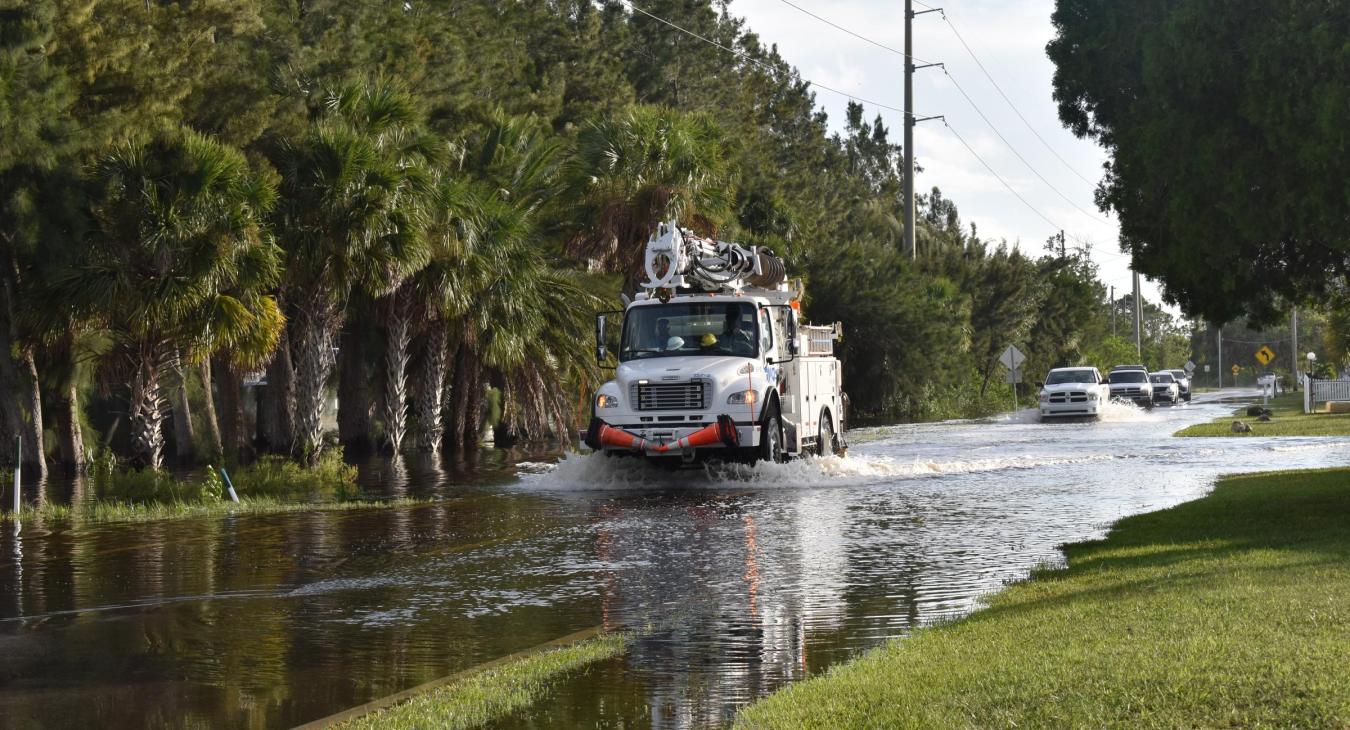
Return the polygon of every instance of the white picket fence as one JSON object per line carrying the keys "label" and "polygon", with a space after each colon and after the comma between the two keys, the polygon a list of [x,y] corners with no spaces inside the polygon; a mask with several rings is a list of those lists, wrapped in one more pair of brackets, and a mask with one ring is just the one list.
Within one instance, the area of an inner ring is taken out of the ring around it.
{"label": "white picket fence", "polygon": [[1304,399],[1305,413],[1311,413],[1318,405],[1334,401],[1350,401],[1350,379],[1324,380],[1309,380],[1305,377]]}

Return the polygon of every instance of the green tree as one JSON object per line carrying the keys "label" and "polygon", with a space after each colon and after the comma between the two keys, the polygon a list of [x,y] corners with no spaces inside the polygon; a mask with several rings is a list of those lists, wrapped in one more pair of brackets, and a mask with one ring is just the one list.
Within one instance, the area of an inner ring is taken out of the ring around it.
{"label": "green tree", "polygon": [[57,280],[53,294],[72,304],[79,316],[106,332],[113,345],[107,364],[128,390],[133,465],[158,469],[162,462],[163,372],[184,353],[201,359],[218,350],[253,354],[257,360],[269,354],[283,323],[275,300],[264,292],[277,281],[280,256],[264,226],[264,218],[275,197],[273,187],[251,171],[242,153],[189,130],[162,133],[148,143],[121,145],[99,160],[94,173],[90,215],[93,221],[82,263]]}
{"label": "green tree", "polygon": [[294,363],[296,398],[293,447],[303,459],[314,460],[322,449],[321,420],[324,390],[332,369],[334,337],[343,323],[345,302],[355,288],[377,297],[388,293],[427,262],[428,252],[422,232],[423,201],[431,185],[428,164],[439,152],[418,130],[418,116],[411,98],[401,85],[388,79],[346,87],[326,97],[326,111],[300,138],[283,141],[272,157],[282,177],[279,200],[273,222],[288,259],[285,293],[294,318],[289,336]]}
{"label": "green tree", "polygon": [[1056,67],[1054,86],[1061,120],[1080,137],[1093,137],[1112,157],[1098,192],[1098,205],[1118,213],[1123,244],[1132,253],[1136,270],[1162,281],[1166,300],[1180,304],[1187,314],[1224,322],[1244,313],[1268,322],[1285,308],[1281,300],[1326,296],[1350,274],[1350,238],[1345,229],[1346,180],[1350,178],[1350,141],[1344,121],[1350,108],[1350,44],[1350,6],[1344,3],[1193,0],[1121,3],[1110,0],[1058,0],[1052,19],[1057,33],[1047,50]]}
{"label": "green tree", "polygon": [[727,217],[733,200],[734,178],[728,156],[728,146],[710,117],[642,105],[614,118],[595,122],[582,131],[569,165],[566,194],[573,203],[569,252],[598,260],[605,269],[625,275],[625,287],[632,292],[643,278],[642,269],[644,245],[660,221],[674,219],[707,232]]}

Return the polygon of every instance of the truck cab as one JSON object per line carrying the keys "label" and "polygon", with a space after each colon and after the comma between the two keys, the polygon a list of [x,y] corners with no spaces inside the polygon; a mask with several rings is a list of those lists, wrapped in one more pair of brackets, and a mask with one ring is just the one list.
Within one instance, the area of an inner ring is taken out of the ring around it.
{"label": "truck cab", "polygon": [[[810,453],[843,454],[844,404],[841,367],[832,350],[840,327],[816,327],[799,322],[800,289],[787,286],[784,269],[761,259],[765,252],[698,238],[671,225],[660,231],[685,250],[683,260],[667,261],[663,278],[660,265],[648,266],[649,281],[622,313],[614,377],[599,388],[592,401],[593,417],[584,439],[591,448],[611,454],[659,460],[674,466],[712,459],[743,462],[778,461]],[[739,277],[728,283],[726,274],[702,277],[691,256],[707,269],[717,260],[739,260]],[[616,314],[610,313],[597,318],[597,357],[608,358],[609,331]],[[649,245],[668,252],[672,242],[654,239]],[[678,280],[669,273],[682,265],[690,270]],[[760,271],[774,268],[779,274],[765,278]]]}

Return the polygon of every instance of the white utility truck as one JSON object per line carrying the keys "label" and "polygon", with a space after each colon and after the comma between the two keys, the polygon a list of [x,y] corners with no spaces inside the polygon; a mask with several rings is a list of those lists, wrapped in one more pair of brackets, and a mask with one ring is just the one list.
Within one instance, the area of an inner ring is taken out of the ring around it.
{"label": "white utility truck", "polygon": [[[789,285],[783,260],[764,249],[700,237],[671,223],[660,225],[645,247],[646,280],[632,301],[625,301],[614,379],[602,384],[592,401],[593,418],[583,440],[594,450],[646,458],[674,467],[711,459],[742,462],[781,461],[804,454],[843,454],[846,398],[842,391],[841,368],[833,348],[842,331],[839,325],[823,327],[799,323],[800,282]],[[619,313],[599,314],[596,325],[597,357],[602,365],[610,361],[606,328]]]}

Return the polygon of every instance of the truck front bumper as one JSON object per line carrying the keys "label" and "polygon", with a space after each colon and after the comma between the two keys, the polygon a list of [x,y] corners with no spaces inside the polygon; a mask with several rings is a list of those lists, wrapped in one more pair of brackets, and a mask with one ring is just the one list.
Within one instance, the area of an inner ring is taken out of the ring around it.
{"label": "truck front bumper", "polygon": [[1086,401],[1082,402],[1058,403],[1040,403],[1039,408],[1040,416],[1044,418],[1086,416],[1098,415],[1103,404],[1099,401]]}
{"label": "truck front bumper", "polygon": [[[687,440],[719,424],[719,420],[708,420],[671,425],[646,423],[626,423],[620,418],[614,423],[609,423],[597,418],[593,420],[591,428],[581,434],[582,440],[593,449],[599,451],[663,456],[680,455],[688,452],[734,448],[756,447],[760,445],[760,425],[749,422],[738,422],[723,416],[727,421],[727,426],[735,431],[735,439],[719,438],[694,445],[688,445]],[[639,440],[639,444],[634,445],[630,439],[616,437],[602,442],[597,433],[597,422]]]}

